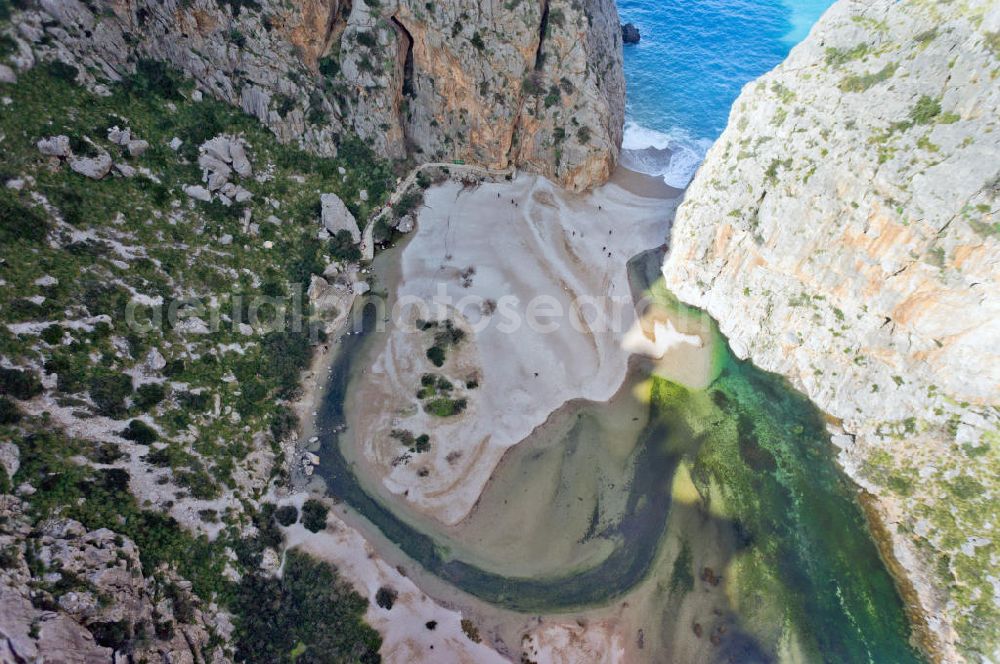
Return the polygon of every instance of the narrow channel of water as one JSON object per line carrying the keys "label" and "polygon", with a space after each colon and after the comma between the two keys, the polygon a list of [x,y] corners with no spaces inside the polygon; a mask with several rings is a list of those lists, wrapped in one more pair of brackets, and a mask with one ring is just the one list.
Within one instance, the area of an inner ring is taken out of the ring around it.
{"label": "narrow channel of water", "polygon": [[[469,520],[452,529],[419,518],[380,488],[364,480],[340,446],[352,444],[349,433],[338,433],[349,419],[344,408],[354,377],[378,343],[375,306],[362,307],[363,332],[342,337],[316,424],[322,445],[320,471],[332,495],[340,498],[425,571],[460,590],[506,610],[537,614],[565,613],[582,607],[611,607],[620,598],[646,607],[635,624],[649,661],[690,661],[679,644],[688,640],[714,653],[741,661],[918,662],[908,642],[909,630],[898,594],[871,539],[852,484],[837,469],[821,412],[780,378],[735,359],[720,341],[718,375],[707,389],[692,390],[657,375],[652,364],[638,359],[619,393],[608,403],[571,402],[505,457]],[[704,316],[678,304],[659,284],[641,284],[659,306],[679,318]],[[642,270],[632,269],[633,279],[642,279]]]}

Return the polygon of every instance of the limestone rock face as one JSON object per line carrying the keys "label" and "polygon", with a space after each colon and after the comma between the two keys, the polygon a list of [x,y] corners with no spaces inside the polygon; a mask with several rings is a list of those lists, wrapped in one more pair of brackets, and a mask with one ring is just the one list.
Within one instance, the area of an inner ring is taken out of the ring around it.
{"label": "limestone rock face", "polygon": [[199,609],[187,582],[162,569],[154,578],[144,576],[137,546],[132,541],[107,529],[89,531],[75,520],[54,520],[33,532],[23,515],[25,507],[15,496],[0,496],[0,546],[5,552],[5,566],[0,572],[0,661],[28,661],[45,663],[118,661],[128,658],[140,661],[202,662],[210,654],[218,661],[226,661],[221,650],[212,653],[207,622],[216,619]]}
{"label": "limestone rock face", "polygon": [[411,154],[421,161],[464,161],[502,169],[514,165],[539,172],[579,190],[603,183],[617,162],[624,117],[624,82],[621,57],[621,32],[614,0],[545,0],[539,1],[478,0],[432,3],[415,0],[305,0],[234,3],[217,0],[94,0],[38,0],[18,15],[19,40],[42,59],[57,58],[80,67],[80,80],[93,85],[104,79],[117,80],[134,72],[139,57],[166,62],[196,79],[199,89],[240,107],[270,127],[281,138],[323,155],[335,155],[342,131],[351,129],[382,155],[397,158]]}
{"label": "limestone rock face", "polygon": [[361,234],[356,219],[340,198],[334,193],[321,194],[321,221],[326,231],[331,235],[335,235],[344,229],[349,232],[355,245],[361,241]]}
{"label": "limestone rock face", "polygon": [[404,136],[427,161],[461,160],[501,168],[516,164],[547,175],[577,190],[605,181],[617,161],[624,115],[624,88],[617,11],[611,0],[520,2],[469,0],[431,6],[415,0],[402,0],[390,20],[395,29],[403,77],[401,125]]}
{"label": "limestone rock face", "polygon": [[926,642],[946,660],[996,658],[1000,642],[1000,598],[994,573],[1000,550],[997,468],[1000,435],[1000,191],[1000,5],[994,2],[946,3],[842,2],[836,3],[782,66],[746,87],[733,110],[727,130],[710,151],[677,215],[664,272],[669,287],[682,299],[714,315],[738,355],[787,376],[855,437],[837,436],[846,470],[878,498],[877,507],[890,532],[892,553],[907,571],[903,585],[923,605]]}

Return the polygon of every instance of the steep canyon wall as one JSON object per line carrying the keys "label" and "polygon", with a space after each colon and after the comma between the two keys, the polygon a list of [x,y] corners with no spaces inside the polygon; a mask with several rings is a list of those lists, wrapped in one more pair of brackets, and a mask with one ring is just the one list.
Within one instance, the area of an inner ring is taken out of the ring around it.
{"label": "steep canyon wall", "polygon": [[711,312],[739,355],[786,376],[840,423],[834,438],[847,471],[876,498],[875,507],[889,531],[894,556],[906,570],[903,584],[911,602],[920,602],[926,640],[945,659],[996,657],[1000,616],[997,464],[1000,459],[1000,146],[1000,5],[994,2],[941,3],[843,0],[835,5],[780,67],[746,87],[732,111],[728,128],[708,155],[679,210],[664,271],[669,287],[684,300]]}

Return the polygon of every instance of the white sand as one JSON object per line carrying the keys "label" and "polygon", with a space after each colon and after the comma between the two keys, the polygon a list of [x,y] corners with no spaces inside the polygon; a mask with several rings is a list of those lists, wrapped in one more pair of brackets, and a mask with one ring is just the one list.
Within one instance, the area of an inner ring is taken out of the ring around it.
{"label": "white sand", "polygon": [[[450,295],[455,307],[447,314],[454,317],[459,309],[470,338],[450,351],[443,369],[435,369],[425,356],[433,335],[395,326],[383,353],[376,359],[355,398],[372,406],[352,427],[365,459],[392,493],[405,497],[415,508],[452,525],[468,514],[505,450],[523,439],[565,401],[580,398],[603,401],[611,397],[624,380],[629,350],[623,347],[625,334],[636,322],[626,270],[628,258],[664,243],[678,200],[643,198],[611,183],[587,195],[570,195],[538,176],[520,176],[511,183],[485,183],[471,190],[451,181],[428,191],[416,234],[403,252],[398,295],[430,301],[436,295]],[[454,391],[470,401],[464,415],[438,419],[424,413],[415,395],[423,372],[442,373],[458,386],[476,375],[479,389]],[[431,435],[432,450],[399,464],[402,446],[388,435],[394,427]],[[493,300],[500,306],[483,329],[473,332],[469,325],[483,322],[482,301]],[[543,313],[554,310],[565,312],[561,317],[535,316],[541,326],[526,323],[528,312]],[[667,328],[652,347],[679,342]]]}
{"label": "white sand", "polygon": [[627,332],[623,340],[623,348],[631,353],[645,355],[652,358],[659,359],[663,358],[669,350],[685,344],[698,348],[703,347],[703,342],[700,336],[692,334],[687,334],[677,331],[672,321],[668,320],[666,323],[658,321],[653,322],[653,340],[648,337],[638,322]]}
{"label": "white sand", "polygon": [[614,620],[600,621],[582,625],[576,622],[544,623],[528,635],[522,645],[525,654],[531,661],[549,664],[619,664],[627,661],[619,622]]}

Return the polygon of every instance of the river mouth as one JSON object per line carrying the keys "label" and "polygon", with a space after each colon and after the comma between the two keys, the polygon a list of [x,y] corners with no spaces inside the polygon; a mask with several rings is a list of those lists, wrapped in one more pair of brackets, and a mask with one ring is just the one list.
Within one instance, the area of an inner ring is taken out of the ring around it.
{"label": "river mouth", "polygon": [[[504,456],[469,516],[449,526],[408,507],[364,467],[350,424],[357,408],[355,387],[385,340],[376,325],[380,308],[362,301],[354,313],[357,331],[340,339],[316,422],[321,443],[319,472],[330,494],[344,502],[386,558],[403,562],[424,590],[447,604],[467,607],[492,627],[496,639],[515,649],[528,615],[561,616],[584,621],[613,620],[628,636],[627,652],[638,661],[763,661],[917,661],[900,599],[869,535],[854,487],[837,469],[821,413],[782,380],[733,358],[711,320],[681,305],[653,279],[660,256],[653,253],[631,262],[633,294],[645,296],[652,314],[695,325],[709,343],[710,380],[686,387],[656,362],[633,357],[623,387],[607,402],[570,401]],[[375,270],[391,288],[399,248],[378,257]]]}

